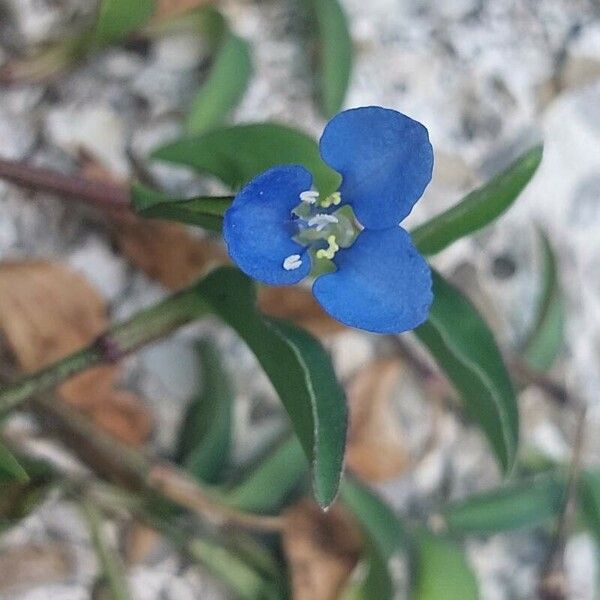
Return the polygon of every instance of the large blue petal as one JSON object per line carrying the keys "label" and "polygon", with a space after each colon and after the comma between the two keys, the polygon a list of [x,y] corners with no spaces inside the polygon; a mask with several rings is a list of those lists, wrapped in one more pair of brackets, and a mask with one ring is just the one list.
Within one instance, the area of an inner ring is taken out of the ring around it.
{"label": "large blue petal", "polygon": [[338,271],[320,276],[313,285],[313,293],[326,312],[346,325],[378,333],[398,333],[415,328],[426,320],[433,298],[431,288],[431,274],[429,266],[413,245],[407,232],[398,226],[385,230],[363,230],[351,247],[339,251],[334,260]]}
{"label": "large blue petal", "polygon": [[342,201],[352,205],[358,219],[365,228],[382,229],[398,225],[410,212],[430,181],[433,167],[433,153],[426,128],[420,123],[396,111],[379,107],[364,107],[341,112],[328,123],[321,138],[320,147],[322,158],[343,177],[340,189]]}
{"label": "large blue petal", "polygon": [[[271,168],[253,179],[236,196],[230,208],[226,211],[224,219],[223,236],[230,256],[240,269],[248,275],[264,283],[274,285],[290,285],[298,282],[309,273],[311,266],[310,257],[305,247],[293,241],[292,209],[300,203],[299,194],[311,188],[312,176],[303,166],[290,165]],[[302,265],[294,270],[284,270],[283,265],[285,258],[295,254],[301,255]]]}

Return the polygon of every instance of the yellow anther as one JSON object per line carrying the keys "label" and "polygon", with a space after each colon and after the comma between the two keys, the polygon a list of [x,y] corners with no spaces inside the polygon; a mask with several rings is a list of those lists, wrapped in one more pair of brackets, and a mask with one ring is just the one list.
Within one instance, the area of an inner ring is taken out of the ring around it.
{"label": "yellow anther", "polygon": [[316,254],[316,258],[320,259],[325,258],[330,260],[333,259],[336,253],[339,249],[339,245],[336,242],[335,235],[331,235],[327,238],[328,248],[326,249],[322,249],[318,250]]}
{"label": "yellow anther", "polygon": [[336,206],[341,203],[341,196],[340,192],[335,192],[320,202],[320,205],[325,208],[327,208],[333,205]]}

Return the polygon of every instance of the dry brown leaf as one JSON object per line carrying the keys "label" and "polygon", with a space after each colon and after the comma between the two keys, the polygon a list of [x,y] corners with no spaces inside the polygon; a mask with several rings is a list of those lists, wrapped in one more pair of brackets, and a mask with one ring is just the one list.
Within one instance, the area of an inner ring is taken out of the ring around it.
{"label": "dry brown leaf", "polygon": [[115,222],[117,241],[122,251],[133,264],[170,289],[178,289],[191,283],[211,266],[228,263],[228,258],[220,242],[210,239],[201,239],[194,236],[182,225],[156,220],[147,220],[129,217]]}
{"label": "dry brown leaf", "polygon": [[372,482],[381,482],[399,475],[406,470],[409,463],[408,452],[403,440],[403,431],[398,420],[394,418],[390,402],[402,370],[401,362],[393,359],[380,359],[366,366],[354,377],[347,391],[350,414],[350,425],[346,457],[347,466],[364,480]]}
{"label": "dry brown leaf", "polygon": [[356,565],[361,552],[362,544],[360,533],[353,519],[346,509],[339,505],[334,505],[328,512],[324,512],[317,504],[310,500],[304,500],[284,512],[284,526],[282,540],[291,573],[292,588],[294,600],[336,600]]}
{"label": "dry brown leaf", "polygon": [[[105,306],[101,298],[84,278],[61,265],[43,261],[25,261],[0,263],[0,329],[21,370],[31,372],[41,368],[88,344],[108,326]],[[98,366],[70,379],[58,388],[58,395],[64,401],[76,407],[120,440],[133,444],[140,444],[146,440],[151,430],[151,419],[138,398],[132,394],[115,388],[120,371],[119,366]]]}
{"label": "dry brown leaf", "polygon": [[134,521],[127,531],[124,547],[124,558],[128,566],[145,562],[156,552],[160,545],[161,539],[160,535],[153,529],[138,521]]}
{"label": "dry brown leaf", "polygon": [[29,545],[6,548],[0,553],[0,593],[4,598],[5,593],[15,594],[20,586],[29,588],[37,586],[65,581],[72,577],[75,566],[72,553],[66,544],[59,542],[46,542],[38,544],[33,543]]}
{"label": "dry brown leaf", "polygon": [[260,289],[259,298],[259,305],[262,311],[273,317],[289,319],[298,325],[308,330],[315,335],[321,336],[339,332],[346,330],[344,326],[327,315],[319,305],[310,291],[299,287],[269,287]]}

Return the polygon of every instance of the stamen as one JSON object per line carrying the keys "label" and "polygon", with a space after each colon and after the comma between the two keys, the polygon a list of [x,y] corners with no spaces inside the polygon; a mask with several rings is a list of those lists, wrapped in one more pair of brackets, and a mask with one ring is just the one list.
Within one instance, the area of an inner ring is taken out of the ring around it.
{"label": "stamen", "polygon": [[325,208],[327,208],[333,205],[336,206],[341,203],[341,195],[339,191],[333,193],[325,199],[320,202],[320,205]]}
{"label": "stamen", "polygon": [[333,259],[336,253],[339,249],[339,245],[336,243],[336,239],[335,235],[330,235],[327,239],[328,245],[328,249],[319,249],[316,253],[316,258],[325,258],[330,260]]}
{"label": "stamen", "polygon": [[315,204],[319,196],[319,192],[315,190],[308,190],[300,193],[299,197],[301,201],[310,204]]}
{"label": "stamen", "polygon": [[338,223],[338,218],[333,215],[319,213],[311,218],[309,220],[307,224],[310,228],[316,226],[316,231],[319,232],[321,231],[330,224],[334,223]]}
{"label": "stamen", "polygon": [[300,267],[302,264],[301,256],[298,254],[294,254],[289,256],[284,260],[283,264],[283,268],[288,271],[294,270]]}

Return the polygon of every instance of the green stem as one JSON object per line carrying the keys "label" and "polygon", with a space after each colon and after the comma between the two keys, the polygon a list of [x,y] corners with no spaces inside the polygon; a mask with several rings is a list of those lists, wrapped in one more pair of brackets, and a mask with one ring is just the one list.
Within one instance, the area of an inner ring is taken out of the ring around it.
{"label": "green stem", "polygon": [[102,525],[100,513],[90,500],[86,498],[81,505],[89,525],[93,544],[97,554],[102,570],[102,574],[110,591],[112,600],[131,600],[131,598],[121,563],[114,549],[110,547],[102,532]]}
{"label": "green stem", "polygon": [[210,307],[196,292],[195,285],[170,296],[153,306],[141,311],[129,319],[112,327],[90,345],[31,375],[24,377],[0,391],[0,415],[16,407],[34,395],[52,388],[66,379],[91,367],[103,363],[115,362],[124,356],[147,344],[204,315],[210,311]]}

